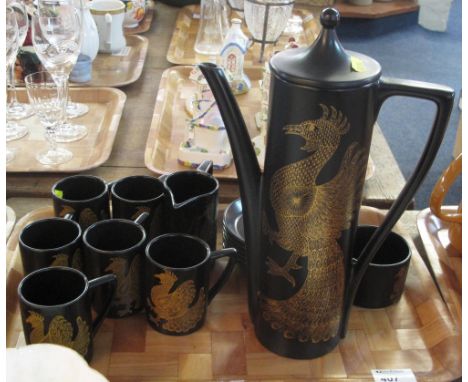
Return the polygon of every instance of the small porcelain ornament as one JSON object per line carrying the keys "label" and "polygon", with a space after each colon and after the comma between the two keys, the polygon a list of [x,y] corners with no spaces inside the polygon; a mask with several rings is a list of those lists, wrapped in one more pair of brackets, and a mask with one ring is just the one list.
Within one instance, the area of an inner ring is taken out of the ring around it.
{"label": "small porcelain ornament", "polygon": [[234,94],[242,94],[247,92],[252,87],[249,79],[245,74],[243,69],[244,65],[244,57],[247,51],[249,41],[241,29],[242,20],[235,18],[231,20],[231,27],[228,32],[225,39],[220,53],[222,62],[222,66],[225,72]]}
{"label": "small porcelain ornament", "polygon": [[187,99],[186,104],[186,111],[193,117],[187,121],[187,128],[185,136],[179,147],[178,157],[178,161],[185,166],[195,168],[205,160],[212,160],[214,169],[219,170],[226,168],[232,163],[232,156],[226,130],[215,100],[211,91],[208,86],[204,77],[198,68],[194,68],[189,77],[193,81],[197,84],[197,89],[192,96]]}

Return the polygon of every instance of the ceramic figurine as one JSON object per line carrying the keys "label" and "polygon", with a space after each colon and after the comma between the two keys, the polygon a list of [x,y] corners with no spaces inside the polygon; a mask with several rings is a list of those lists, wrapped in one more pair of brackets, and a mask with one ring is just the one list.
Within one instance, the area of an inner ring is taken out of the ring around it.
{"label": "ceramic figurine", "polygon": [[242,21],[234,17],[231,21],[231,26],[224,40],[220,55],[222,60],[222,65],[232,89],[233,94],[242,94],[247,92],[252,87],[249,79],[245,74],[243,69],[244,65],[244,56],[246,53],[248,46],[248,39],[242,31],[241,26]]}
{"label": "ceramic figurine", "polygon": [[192,117],[187,123],[187,128],[185,136],[179,147],[178,156],[178,161],[182,164],[188,167],[195,168],[205,160],[212,160],[214,169],[219,170],[226,168],[232,163],[232,155],[225,127],[215,100],[208,86],[204,77],[197,67],[193,69],[189,77],[193,81],[197,84],[197,89],[191,97],[186,100],[186,110]]}
{"label": "ceramic figurine", "polygon": [[125,9],[124,28],[136,28],[143,19],[145,15],[145,10],[146,4],[145,0],[121,0],[125,5]]}

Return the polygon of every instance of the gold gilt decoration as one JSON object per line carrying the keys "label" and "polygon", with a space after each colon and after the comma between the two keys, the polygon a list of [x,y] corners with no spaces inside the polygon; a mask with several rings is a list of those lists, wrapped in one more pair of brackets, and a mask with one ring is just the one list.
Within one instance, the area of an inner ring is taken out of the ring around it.
{"label": "gold gilt decoration", "polygon": [[135,220],[137,218],[143,213],[145,212],[150,213],[151,210],[150,207],[144,206],[139,206],[137,207],[136,208],[136,212],[131,216],[131,220]]}
{"label": "gold gilt decoration", "polygon": [[94,211],[89,208],[84,208],[80,213],[79,217],[78,222],[82,228],[84,230],[93,224],[98,221],[98,217]]}
{"label": "gold gilt decoration", "polygon": [[175,274],[167,270],[162,273],[153,275],[161,283],[152,287],[151,292],[151,306],[156,317],[154,321],[165,330],[177,333],[183,333],[187,332],[195,327],[203,317],[206,302],[205,291],[203,287],[200,290],[197,301],[193,303],[196,296],[196,289],[193,280],[188,280],[181,283],[178,287],[174,289],[175,284],[178,280]]}
{"label": "gold gilt decoration", "polygon": [[302,268],[297,262],[300,257],[307,257],[307,276],[293,296],[282,300],[261,296],[262,316],[270,325],[272,329],[280,331],[286,339],[293,339],[302,342],[315,342],[326,341],[336,336],[339,326],[344,296],[344,282],[345,276],[343,251],[337,241],[344,230],[348,229],[356,207],[360,205],[360,200],[354,200],[349,195],[359,196],[366,169],[366,151],[355,142],[347,148],[338,171],[334,178],[322,184],[317,184],[317,178],[323,168],[335,153],[343,135],[349,131],[350,127],[347,117],[333,107],[320,104],[323,113],[319,119],[306,121],[299,124],[284,127],[285,134],[300,135],[306,141],[300,149],[310,153],[308,157],[278,169],[272,176],[269,197],[274,213],[277,230],[271,227],[264,211],[263,218],[263,228],[270,240],[286,251],[291,253],[282,265],[270,257],[266,260],[267,272],[272,275],[283,278],[296,288],[296,280],[291,272]]}
{"label": "gold gilt decoration", "polygon": [[114,273],[117,278],[117,286],[113,304],[114,307],[122,307],[117,311],[117,315],[122,316],[133,312],[134,309],[138,309],[141,305],[140,286],[140,279],[139,275],[140,269],[140,256],[138,253],[134,258],[130,265],[128,265],[128,261],[124,258],[118,257],[111,258],[109,264],[105,269],[105,271]]}
{"label": "gold gilt decoration", "polygon": [[[53,256],[53,262],[49,265],[52,266],[69,266],[69,254],[60,253],[58,254]],[[71,266],[76,269],[81,270],[82,268],[81,249],[77,248],[72,256],[72,262]]]}
{"label": "gold gilt decoration", "polygon": [[60,315],[53,317],[49,324],[47,333],[45,332],[44,323],[44,317],[40,314],[34,311],[28,311],[29,315],[25,321],[30,324],[32,328],[29,334],[29,340],[31,344],[44,343],[52,343],[65,346],[73,349],[82,355],[85,356],[88,350],[90,339],[90,332],[87,324],[79,315],[76,319],[76,323],[78,328],[78,332],[74,340],[73,337],[73,328],[72,324]]}

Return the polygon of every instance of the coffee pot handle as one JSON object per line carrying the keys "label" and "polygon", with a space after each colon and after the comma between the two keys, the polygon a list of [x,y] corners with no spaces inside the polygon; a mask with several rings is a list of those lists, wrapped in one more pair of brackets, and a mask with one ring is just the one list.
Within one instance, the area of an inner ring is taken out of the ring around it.
{"label": "coffee pot handle", "polygon": [[105,16],[106,32],[104,40],[105,41],[106,49],[111,50],[112,42],[111,44],[112,27],[112,23],[113,19],[111,14],[110,13],[106,13]]}
{"label": "coffee pot handle", "polygon": [[211,252],[210,259],[214,260],[228,256],[229,258],[228,263],[225,267],[222,273],[218,279],[215,283],[210,289],[208,293],[208,305],[219,291],[220,291],[227,281],[232,272],[233,269],[237,262],[237,250],[234,248],[226,248],[221,250]]}
{"label": "coffee pot handle", "polygon": [[89,281],[89,290],[90,290],[103,285],[108,284],[110,289],[108,292],[108,296],[101,312],[97,312],[97,315],[94,320],[92,324],[92,338],[94,336],[101,325],[108,312],[115,295],[117,283],[117,278],[115,274],[107,274]]}
{"label": "coffee pot handle", "polygon": [[353,272],[350,282],[345,302],[344,313],[341,330],[341,337],[345,336],[350,309],[353,303],[357,289],[366,269],[380,248],[382,244],[413,198],[431,166],[443,139],[449,120],[454,100],[454,90],[448,87],[424,82],[386,78],[382,77],[378,86],[376,97],[377,97],[375,113],[376,117],[385,99],[394,96],[408,96],[433,101],[437,107],[437,113],[426,145],[413,173],[388,212],[383,222],[370,239],[353,265]]}

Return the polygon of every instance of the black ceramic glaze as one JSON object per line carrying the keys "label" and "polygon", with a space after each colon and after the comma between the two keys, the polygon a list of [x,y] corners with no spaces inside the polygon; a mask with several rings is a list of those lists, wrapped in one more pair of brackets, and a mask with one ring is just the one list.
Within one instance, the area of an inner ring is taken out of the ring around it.
{"label": "black ceramic glaze", "polygon": [[[440,85],[380,77],[380,64],[363,55],[346,51],[338,40],[335,29],[339,21],[339,11],[327,7],[321,14],[322,31],[311,47],[302,50],[288,49],[277,54],[270,61],[271,78],[270,84],[269,124],[267,132],[265,165],[262,175],[241,113],[222,70],[213,64],[206,63],[199,65],[215,97],[226,127],[233,153],[240,185],[247,252],[249,310],[258,340],[271,351],[291,358],[314,358],[330,352],[345,334],[350,308],[360,281],[369,263],[413,197],[433,162],[445,132],[453,104],[454,94],[452,89]],[[366,245],[356,264],[352,262],[352,245],[361,200],[373,126],[383,102],[388,98],[397,95],[428,99],[436,104],[437,112],[433,127],[415,171],[388,213],[385,220]]]}
{"label": "black ceramic glaze", "polygon": [[[18,293],[24,334],[27,344],[42,343],[53,343],[69,347],[75,350],[89,362],[92,358],[93,348],[92,340],[106,315],[115,291],[116,279],[114,275],[106,275],[89,281],[82,272],[67,267],[54,267],[37,270],[22,279],[18,287]],[[96,319],[92,320],[90,292],[97,287],[107,287],[106,301],[101,310],[97,310]]]}
{"label": "black ceramic glaze", "polygon": [[[89,227],[83,234],[84,260],[87,277],[96,277],[110,273],[117,276],[117,287],[115,297],[107,315],[113,318],[120,318],[132,315],[140,310],[143,305],[141,296],[142,290],[141,278],[144,247],[146,243],[146,233],[141,224],[148,217],[148,213],[144,212],[134,221],[122,219],[112,219],[100,221]],[[94,303],[98,310],[102,308],[105,300],[102,292],[97,291]]]}
{"label": "black ceramic glaze", "polygon": [[149,216],[143,223],[149,241],[163,232],[162,223],[164,219],[163,212],[163,204],[165,195],[163,183],[157,178],[146,176],[130,176],[119,180],[112,184],[111,189],[111,196],[112,214],[113,218],[120,218],[133,220],[143,212],[148,212]]}
{"label": "black ceramic glaze", "polygon": [[[156,330],[162,333],[172,335],[184,335],[192,333],[202,327],[205,320],[208,305],[224,285],[228,279],[236,262],[236,249],[229,248],[218,251],[211,251],[207,243],[194,236],[183,234],[166,234],[158,237],[149,242],[145,251],[145,284],[144,288],[145,304],[149,324]],[[210,288],[210,271],[212,267],[212,261],[229,255],[229,261],[216,282]]]}
{"label": "black ceramic glaze", "polygon": [[164,233],[184,233],[196,236],[207,242],[213,251],[216,246],[217,216],[219,181],[210,173],[212,170],[212,161],[205,161],[194,171],[179,171],[163,177],[163,183],[166,190]]}
{"label": "black ceramic glaze", "polygon": [[[394,232],[390,232],[366,270],[357,290],[354,305],[367,308],[383,308],[389,306],[398,302],[402,295],[411,258],[411,251],[405,239],[401,236]],[[354,253],[358,256],[377,228],[373,226],[359,226],[356,230],[354,249]]]}
{"label": "black ceramic glaze", "polygon": [[74,175],[62,179],[52,186],[52,196],[55,216],[64,217],[68,214],[72,215],[74,220],[78,222],[83,230],[84,230],[92,224],[99,220],[108,219],[110,216],[108,186],[103,180],[97,177],[88,175]]}
{"label": "black ceramic glaze", "polygon": [[25,275],[37,269],[53,266],[66,266],[82,269],[81,246],[81,229],[78,223],[71,220],[60,218],[48,218],[32,222],[23,228],[19,236],[19,245],[24,272]]}

